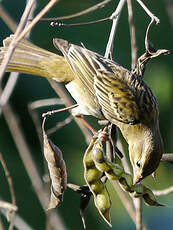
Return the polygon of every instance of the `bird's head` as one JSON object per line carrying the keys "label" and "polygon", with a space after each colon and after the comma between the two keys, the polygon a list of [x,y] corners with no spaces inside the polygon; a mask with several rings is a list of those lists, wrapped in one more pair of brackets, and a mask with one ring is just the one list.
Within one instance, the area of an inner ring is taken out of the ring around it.
{"label": "bird's head", "polygon": [[162,156],[163,150],[163,146],[162,141],[159,130],[156,132],[151,132],[151,130],[147,131],[144,132],[143,135],[139,136],[139,139],[129,144],[129,152],[131,163],[133,167],[133,183],[136,184],[138,183],[147,176],[153,173],[157,168],[160,162],[160,160]]}

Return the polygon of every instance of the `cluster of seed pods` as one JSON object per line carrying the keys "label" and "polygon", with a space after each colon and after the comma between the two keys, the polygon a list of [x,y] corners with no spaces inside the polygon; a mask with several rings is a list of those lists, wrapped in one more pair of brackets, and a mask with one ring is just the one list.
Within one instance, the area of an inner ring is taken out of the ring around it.
{"label": "cluster of seed pods", "polygon": [[85,153],[83,161],[84,165],[84,174],[85,180],[89,188],[93,195],[95,204],[100,214],[107,223],[111,226],[110,210],[111,206],[111,202],[109,194],[105,184],[105,180],[102,180],[103,175],[107,175],[106,176],[108,180],[118,180],[120,185],[122,189],[132,194],[135,198],[142,197],[144,201],[147,205],[154,206],[163,206],[157,202],[155,197],[152,191],[144,185],[140,184],[133,185],[132,176],[124,171],[124,169],[117,164],[111,162],[106,159],[106,155],[104,152],[103,144],[97,134],[92,140]]}

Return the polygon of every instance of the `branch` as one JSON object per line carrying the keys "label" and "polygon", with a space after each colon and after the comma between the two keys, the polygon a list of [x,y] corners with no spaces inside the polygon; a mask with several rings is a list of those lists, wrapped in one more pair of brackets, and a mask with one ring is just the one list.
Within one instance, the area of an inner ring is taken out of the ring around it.
{"label": "branch", "polygon": [[134,206],[135,204],[136,216],[136,230],[142,230],[142,198],[133,198]]}
{"label": "branch", "polygon": [[115,34],[117,26],[119,19],[120,14],[124,5],[127,0],[120,0],[118,5],[116,9],[112,15],[111,14],[110,19],[113,19],[113,22],[110,34],[108,43],[107,44],[106,51],[104,56],[107,58],[109,57],[110,53],[112,53],[113,50],[113,46]]}
{"label": "branch", "polygon": [[31,10],[35,3],[35,0],[30,0],[27,4],[25,8],[24,12],[21,18],[20,22],[14,35],[14,38],[10,44],[8,50],[5,55],[1,65],[0,72],[0,82],[2,81],[3,75],[4,74],[6,69],[8,65],[8,63],[15,49],[15,47],[17,44],[16,42],[17,38],[22,31],[26,23],[26,21],[29,15]]}
{"label": "branch", "polygon": [[170,21],[170,22],[172,25],[173,28],[173,4],[172,0],[165,0],[166,8]]}
{"label": "branch", "polygon": [[149,15],[150,18],[156,22],[156,24],[159,24],[160,23],[160,19],[151,12],[145,5],[141,0],[136,0],[141,6],[145,12]]}
{"label": "branch", "polygon": [[14,189],[13,182],[9,171],[8,170],[7,166],[5,162],[1,153],[0,154],[0,161],[3,167],[7,181],[8,183],[11,196],[11,200],[13,205],[16,205],[16,199]]}
{"label": "branch", "polygon": [[39,21],[55,21],[64,20],[76,18],[92,12],[101,8],[106,7],[104,6],[113,0],[104,0],[104,1],[93,6],[89,8],[74,14],[60,17],[47,18],[43,18]]}
{"label": "branch", "polygon": [[[16,214],[14,222],[14,227],[15,225],[16,229],[21,230],[35,230],[29,226],[20,216]],[[0,209],[0,211],[6,218],[6,210],[2,209]]]}
{"label": "branch", "polygon": [[11,31],[15,32],[17,27],[17,25],[12,18],[11,18],[3,7],[1,3],[0,4],[0,16],[2,19],[8,26],[11,30]]}
{"label": "branch", "polygon": [[166,189],[160,190],[155,191],[157,190],[155,190],[153,191],[154,195],[158,196],[167,195],[172,192],[173,192],[173,186],[170,187]]}
{"label": "branch", "polygon": [[163,162],[167,161],[165,162],[173,163],[173,153],[164,153],[162,156],[161,161]]}
{"label": "branch", "polygon": [[[15,72],[17,73],[11,72],[8,80],[4,88],[0,98],[0,116],[2,112],[2,109],[7,103],[14,89],[18,79],[19,73]],[[10,16],[6,13],[2,7],[0,8],[0,12],[2,12],[2,15],[5,15],[4,19],[8,27],[15,33],[16,29],[17,29],[17,25],[16,24]],[[28,22],[27,18],[31,17],[33,14],[36,7],[36,1],[29,13],[26,19],[25,20],[25,25],[23,26],[26,26]],[[26,36],[29,37],[30,33]],[[4,18],[1,15],[2,19]]]}
{"label": "branch", "polygon": [[135,67],[137,60],[137,48],[136,41],[135,28],[133,20],[133,13],[131,0],[127,0],[128,12],[129,27],[130,31],[131,47],[131,69],[133,70]]}

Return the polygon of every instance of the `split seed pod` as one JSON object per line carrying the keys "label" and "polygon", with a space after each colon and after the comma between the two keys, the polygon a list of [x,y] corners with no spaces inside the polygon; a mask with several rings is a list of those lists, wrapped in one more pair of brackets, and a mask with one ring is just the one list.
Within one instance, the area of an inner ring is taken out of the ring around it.
{"label": "split seed pod", "polygon": [[95,204],[100,214],[107,223],[111,226],[110,213],[111,203],[110,199],[109,194],[104,183],[102,182],[101,178],[103,173],[97,169],[94,162],[92,158],[92,154],[94,143],[95,143],[97,139],[95,138],[94,137],[90,144],[85,153],[83,161],[84,165],[84,174],[85,180],[91,191],[93,195]]}

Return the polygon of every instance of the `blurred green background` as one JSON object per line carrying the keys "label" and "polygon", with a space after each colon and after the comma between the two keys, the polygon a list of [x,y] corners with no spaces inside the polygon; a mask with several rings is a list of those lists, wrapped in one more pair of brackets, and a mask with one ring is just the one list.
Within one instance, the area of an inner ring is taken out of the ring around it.
{"label": "blurred green background", "polygon": [[[19,208],[18,214],[34,229],[41,230],[45,229],[45,215],[36,196],[18,153],[7,125],[3,116],[0,116],[0,122],[1,126],[0,131],[0,151],[3,155],[13,179],[17,201],[17,205]],[[23,130],[31,151],[32,156],[42,177],[44,176],[44,168],[42,152],[34,125],[27,108],[29,102],[41,99],[56,97],[56,95],[46,80],[38,77],[21,74],[10,100],[11,105],[18,117],[21,126]],[[160,110],[160,126],[165,148],[165,152],[173,152],[173,146],[173,67],[172,54],[159,57],[149,64],[145,74],[145,80],[151,87],[155,93],[158,99]],[[54,52],[57,52],[53,46],[52,39],[56,37],[65,39],[75,44],[83,43],[86,48],[104,55],[104,53],[111,26],[111,21],[107,21],[103,23],[78,27],[51,27],[49,23],[45,22],[38,23],[33,29],[30,37],[31,41],[39,46]],[[82,158],[87,145],[86,144],[83,136],[74,121],[67,126],[63,128],[51,136],[52,140],[61,148],[66,163],[68,176],[68,182],[78,184],[84,184]],[[151,0],[149,1],[144,1],[153,13],[159,17],[161,21],[160,25],[152,27],[149,36],[153,43],[158,48],[163,48],[168,49],[172,52],[173,44],[173,26],[170,21],[166,7],[166,0],[155,1]],[[155,229],[160,230],[166,227],[167,230],[173,229],[173,195],[169,194],[158,198],[159,201],[167,205],[167,207],[144,207],[144,221],[149,229]],[[129,69],[131,60],[130,51],[130,41],[127,14],[127,7],[124,7],[118,26],[115,39],[114,60]],[[66,229],[74,230],[83,229],[81,219],[79,213],[79,195],[68,189],[65,193],[64,201],[57,210],[65,224]],[[136,229],[113,188],[109,184],[109,188],[111,192],[112,206],[111,212],[113,229],[129,230]],[[61,0],[47,15],[48,17],[68,15],[87,8],[102,1],[96,0]],[[136,33],[138,49],[138,56],[144,52],[144,38],[146,29],[150,19],[138,4],[133,0],[134,20],[136,28]],[[156,181],[151,178],[147,178],[144,183],[154,190],[163,189],[172,185],[172,176],[173,170],[172,165],[165,163],[161,163],[157,173]],[[92,199],[86,212],[86,219],[87,229],[92,229],[103,230],[110,229],[104,221],[100,217],[94,205]],[[74,23],[94,20],[109,16],[113,11],[118,3],[118,0],[114,0],[106,6],[106,7],[77,19],[66,21],[64,23]],[[25,1],[20,0],[16,1],[8,0],[1,1],[1,3],[6,10],[17,23],[19,21],[25,6]],[[1,166],[0,169],[1,184],[0,189],[0,197],[4,200],[10,201],[10,195],[8,186]],[[12,33],[0,18],[0,46],[2,46],[2,40]],[[47,127],[51,127],[57,122],[68,116],[68,113],[64,113],[51,117],[47,123]],[[39,11],[47,2],[46,0],[39,0],[37,6],[35,13]],[[41,118],[42,113],[54,108],[52,107],[47,107],[37,110]],[[95,124],[96,120],[90,119]],[[5,82],[9,74],[6,74]]]}

